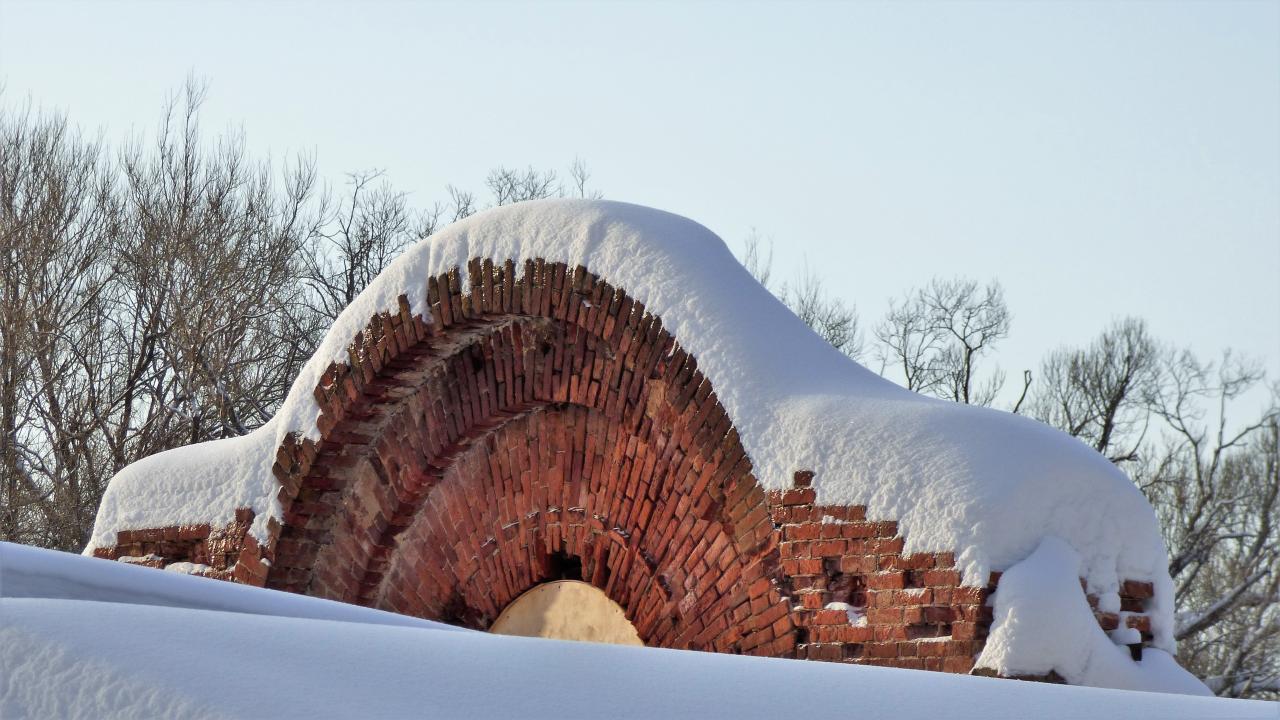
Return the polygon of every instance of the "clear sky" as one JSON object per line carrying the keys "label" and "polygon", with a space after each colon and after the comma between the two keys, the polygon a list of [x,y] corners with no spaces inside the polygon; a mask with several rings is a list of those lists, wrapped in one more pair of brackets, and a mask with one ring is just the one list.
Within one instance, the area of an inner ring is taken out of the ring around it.
{"label": "clear sky", "polygon": [[8,106],[30,99],[66,110],[75,122],[113,138],[154,125],[164,97],[193,72],[211,83],[205,126],[242,125],[256,152],[316,151],[324,175],[340,183],[343,171],[378,167],[422,204],[443,198],[446,184],[480,189],[486,170],[497,165],[564,168],[576,155],[587,162],[605,196],[675,211],[706,224],[737,249],[752,227],[775,240],[776,272],[785,278],[807,261],[835,292],[857,305],[868,327],[884,312],[887,299],[938,274],[1000,279],[1014,314],[1013,333],[999,354],[1011,378],[1059,343],[1087,343],[1113,316],[1146,316],[1158,336],[1211,357],[1228,345],[1264,361],[1273,379],[1280,376],[1280,2],[720,4],[134,3],[0,2],[0,77]]}

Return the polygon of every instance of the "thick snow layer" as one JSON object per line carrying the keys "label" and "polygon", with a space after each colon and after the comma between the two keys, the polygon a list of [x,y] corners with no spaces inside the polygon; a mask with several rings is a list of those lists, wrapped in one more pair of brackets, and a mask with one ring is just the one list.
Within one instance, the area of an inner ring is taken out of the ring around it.
{"label": "thick snow layer", "polygon": [[1168,653],[1159,649],[1147,649],[1139,663],[1132,660],[1126,643],[1142,641],[1139,632],[1125,627],[1109,635],[1099,627],[1078,580],[1081,558],[1065,541],[1052,536],[1044,538],[1035,552],[1003,573],[995,598],[994,619],[989,637],[975,666],[993,669],[1006,676],[1041,675],[1054,671],[1073,684],[1110,688],[1205,695],[1212,695],[1207,687],[1179,666]]}
{"label": "thick snow layer", "polygon": [[1090,448],[1043,424],[1003,412],[948,403],[911,393],[881,378],[834,350],[748,275],[718,236],[688,219],[644,207],[613,202],[560,200],[525,203],[484,212],[448,227],[399,256],[340,316],[272,421],[250,435],[166,452],[133,464],[111,480],[88,549],[113,544],[115,531],[185,523],[227,523],[238,506],[257,511],[252,532],[264,540],[267,517],[282,516],[271,468],[275,449],[289,431],[315,437],[318,408],[311,393],[328,364],[346,360],[346,347],[376,312],[397,310],[397,297],[406,295],[413,311],[427,315],[425,277],[465,266],[470,258],[522,261],[538,257],[584,267],[640,300],[697,360],[737,428],[760,482],[769,490],[789,487],[795,470],[813,469],[819,503],[866,504],[869,517],[898,520],[910,551],[954,550],[966,584],[985,585],[989,570],[1008,568],[1031,553],[1045,534],[1063,538],[1082,556],[1081,572],[1104,603],[1116,604],[1119,579],[1153,580],[1158,591],[1152,626],[1159,646],[1172,651],[1172,617],[1166,553],[1153,510],[1126,476]]}
{"label": "thick snow layer", "polygon": [[[465,631],[442,631],[432,624],[384,624],[375,612],[284,593],[223,585],[210,580],[0,544],[0,716],[9,720],[32,718],[197,718],[462,717],[760,718],[870,716],[913,720],[1117,717],[1133,718],[1276,718],[1274,703],[1060,686],[925,672],[512,637]],[[173,599],[201,597],[217,587],[238,595],[236,610],[228,612]],[[155,590],[161,599],[140,605]],[[132,599],[115,593],[132,587]]]}
{"label": "thick snow layer", "polygon": [[158,572],[154,569],[0,542],[0,597],[76,600],[137,605],[152,605],[178,608],[410,627],[459,632],[466,632],[451,625],[378,610],[177,573]]}

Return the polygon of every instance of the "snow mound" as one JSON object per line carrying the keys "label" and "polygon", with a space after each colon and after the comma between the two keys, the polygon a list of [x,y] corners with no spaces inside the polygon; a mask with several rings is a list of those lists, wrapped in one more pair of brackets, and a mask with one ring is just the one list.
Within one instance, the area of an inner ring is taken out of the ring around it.
{"label": "snow mound", "polygon": [[1036,551],[1003,573],[995,598],[994,621],[985,646],[975,666],[994,670],[1004,676],[1042,676],[1054,671],[1072,685],[1203,695],[1212,694],[1202,682],[1180,667],[1170,655],[1161,649],[1146,649],[1141,661],[1132,661],[1127,644],[1142,642],[1138,631],[1125,627],[1109,635],[1099,627],[1078,580],[1081,558],[1065,541],[1051,536],[1043,539]]}
{"label": "snow mound", "polygon": [[122,470],[108,486],[88,548],[113,545],[116,530],[209,522],[216,526],[229,522],[238,506],[257,512],[251,532],[264,541],[268,518],[282,517],[271,469],[277,447],[289,432],[317,438],[318,407],[311,393],[330,362],[345,362],[347,345],[377,312],[398,310],[397,297],[405,294],[413,311],[427,316],[425,278],[467,265],[471,258],[522,261],[535,258],[583,266],[643,303],[696,359],[737,429],[765,489],[787,489],[796,470],[813,469],[819,504],[865,504],[869,517],[898,520],[909,552],[954,550],[966,585],[985,585],[990,570],[1008,568],[1029,555],[1046,534],[1061,537],[1081,555],[1080,572],[1105,603],[1116,603],[1120,579],[1151,580],[1157,588],[1152,620],[1157,646],[1172,651],[1171,583],[1166,570],[1166,553],[1153,510],[1126,476],[1087,446],[1043,424],[999,411],[958,405],[916,395],[883,379],[831,348],[745,271],[717,235],[688,219],[645,207],[614,202],[559,200],[526,203],[489,210],[450,226],[403,253],[345,310],[297,379],[285,403],[271,421],[250,435],[163,452]]}
{"label": "snow mound", "polygon": [[157,572],[153,569],[8,543],[0,541],[0,597],[9,598],[86,601],[264,615],[342,622],[354,622],[419,628],[455,632],[471,632],[448,624],[306,596],[285,593],[179,573]]}
{"label": "snow mound", "polygon": [[[32,718],[235,717],[311,718],[330,717],[733,718],[830,717],[848,716],[852,697],[860,715],[916,720],[1114,717],[1141,719],[1275,718],[1272,703],[1061,686],[906,670],[501,636],[469,631],[441,631],[429,623],[380,623],[378,612],[293,595],[0,543],[0,717],[12,720]],[[237,595],[237,610],[227,612],[183,600],[225,592]]]}

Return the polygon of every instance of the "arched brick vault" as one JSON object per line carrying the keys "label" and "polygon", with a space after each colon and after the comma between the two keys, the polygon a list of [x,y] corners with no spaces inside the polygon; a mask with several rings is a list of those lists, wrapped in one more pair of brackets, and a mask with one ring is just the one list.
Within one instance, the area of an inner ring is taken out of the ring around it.
{"label": "arched brick vault", "polygon": [[[648,645],[969,672],[991,621],[986,599],[997,589],[998,572],[987,587],[963,587],[951,552],[903,554],[904,539],[891,519],[868,519],[862,506],[817,506],[812,473],[797,472],[792,490],[763,493],[731,422],[693,358],[639,302],[583,269],[535,260],[518,266],[472,260],[466,294],[458,270],[428,280],[429,320],[414,316],[403,298],[399,314],[374,317],[349,349],[349,363],[331,365],[314,392],[321,409],[319,441],[289,439],[276,455],[284,524],[272,523],[265,547],[247,532],[253,514],[244,509],[228,527],[173,527],[119,532],[116,545],[94,554],[160,566],[182,560],[210,565],[207,575],[484,628],[521,592],[542,581],[576,576],[599,587],[622,606]],[[1108,631],[1123,621],[1149,635],[1150,583],[1124,582],[1121,589],[1122,615],[1096,610],[1098,621]]]}
{"label": "arched brick vault", "polygon": [[522,268],[476,261],[469,269],[474,292],[463,295],[458,272],[431,280],[428,290],[433,322],[425,323],[406,312],[372,325],[350,367],[335,366],[322,382],[321,442],[282,448],[279,468],[285,514],[265,585],[485,628],[515,596],[542,581],[573,573],[598,586],[625,609],[647,644],[728,651],[769,647],[769,654],[788,654],[795,644],[787,603],[774,586],[781,564],[766,496],[757,483],[733,426],[706,378],[655,317],[624,293],[581,269],[534,261]]}

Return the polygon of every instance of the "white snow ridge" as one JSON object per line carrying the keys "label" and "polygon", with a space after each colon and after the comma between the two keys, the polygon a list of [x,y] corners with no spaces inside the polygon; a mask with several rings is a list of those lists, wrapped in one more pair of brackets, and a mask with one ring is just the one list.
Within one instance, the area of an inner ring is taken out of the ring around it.
{"label": "white snow ridge", "polygon": [[860,716],[905,720],[1123,718],[1144,719],[1276,718],[1273,703],[1085,688],[895,669],[491,635],[334,602],[0,542],[0,717],[10,720],[57,718],[563,718],[802,718]]}

